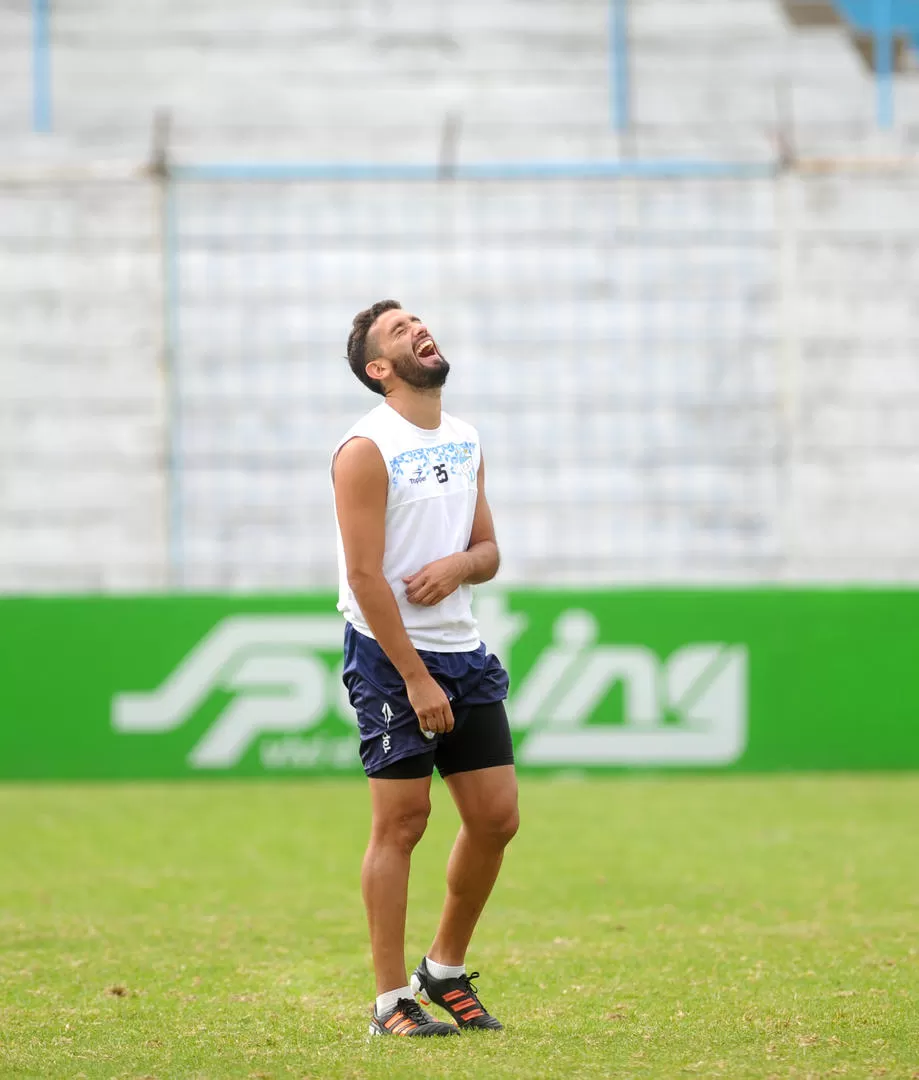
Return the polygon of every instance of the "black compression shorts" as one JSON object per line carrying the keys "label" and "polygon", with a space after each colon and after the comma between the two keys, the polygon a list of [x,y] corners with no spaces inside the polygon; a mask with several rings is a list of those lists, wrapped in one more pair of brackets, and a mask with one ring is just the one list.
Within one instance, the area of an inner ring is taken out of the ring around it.
{"label": "black compression shorts", "polygon": [[368,774],[372,779],[415,779],[432,776],[435,766],[442,777],[492,767],[514,764],[513,744],[504,702],[470,706],[456,711],[454,731],[440,736],[435,746],[424,752],[405,757]]}

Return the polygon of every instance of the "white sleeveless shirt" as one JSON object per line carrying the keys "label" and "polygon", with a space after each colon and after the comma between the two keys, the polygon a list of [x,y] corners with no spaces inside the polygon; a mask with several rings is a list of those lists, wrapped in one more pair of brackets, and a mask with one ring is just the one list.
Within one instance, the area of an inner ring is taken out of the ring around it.
{"label": "white sleeveless shirt", "polygon": [[[383,458],[388,476],[383,573],[393,592],[409,638],[417,649],[444,652],[475,651],[481,642],[471,608],[472,587],[464,584],[435,607],[410,604],[402,578],[413,575],[429,562],[468,549],[477,499],[477,476],[482,454],[476,429],[442,412],[441,426],[433,430],[417,428],[384,402],[356,423],[336,446],[331,462],[345,443],[356,436],[374,441]],[[349,586],[340,529],[338,529],[339,611],[363,635],[374,637]]]}

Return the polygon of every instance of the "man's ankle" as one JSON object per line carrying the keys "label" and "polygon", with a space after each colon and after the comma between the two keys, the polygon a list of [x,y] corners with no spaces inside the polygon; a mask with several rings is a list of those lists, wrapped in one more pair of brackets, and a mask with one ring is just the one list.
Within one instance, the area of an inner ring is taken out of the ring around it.
{"label": "man's ankle", "polygon": [[434,978],[439,980],[459,978],[466,973],[465,962],[458,965],[451,965],[443,964],[431,959],[430,953],[425,957],[427,969]]}
{"label": "man's ankle", "polygon": [[414,995],[410,985],[379,993],[376,998],[376,1012],[379,1017],[391,1011],[395,1006],[398,1000],[403,999],[414,1000]]}

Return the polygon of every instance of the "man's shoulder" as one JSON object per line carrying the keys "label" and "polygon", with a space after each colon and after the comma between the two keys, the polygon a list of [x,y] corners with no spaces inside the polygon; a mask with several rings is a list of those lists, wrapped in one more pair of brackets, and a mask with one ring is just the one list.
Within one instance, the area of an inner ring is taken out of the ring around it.
{"label": "man's shoulder", "polygon": [[373,469],[378,461],[383,460],[383,453],[378,442],[379,418],[374,415],[379,412],[380,405],[354,422],[336,444],[331,455],[333,482],[336,464],[344,454],[352,467]]}
{"label": "man's shoulder", "polygon": [[358,437],[371,438],[379,425],[380,420],[379,413],[382,406],[377,406],[352,423],[336,444],[337,448],[341,448],[346,442]]}

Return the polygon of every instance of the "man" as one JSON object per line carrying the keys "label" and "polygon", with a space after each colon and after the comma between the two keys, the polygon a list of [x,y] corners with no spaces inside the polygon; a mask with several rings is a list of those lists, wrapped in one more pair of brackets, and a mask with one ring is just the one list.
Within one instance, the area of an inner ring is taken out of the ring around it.
{"label": "man", "polygon": [[[360,725],[362,762],[369,778],[372,812],[371,836],[362,869],[362,890],[368,918],[377,992],[370,1034],[410,1036],[452,1035],[467,1027],[501,1030],[502,1025],[485,1009],[465,968],[466,950],[518,824],[517,789],[510,732],[504,706],[508,684],[507,673],[480,641],[471,609],[471,586],[494,578],[500,562],[492,518],[485,494],[484,467],[476,429],[441,412],[441,392],[450,368],[422,321],[391,300],[378,302],[355,317],[348,342],[348,361],[359,380],[386,400],[349,430],[333,454],[332,470],[339,534],[340,608],[346,620],[344,681]],[[405,962],[405,919],[411,853],[424,832],[430,809],[430,783],[436,765],[458,808],[462,824],[447,866],[447,897],[433,943],[409,982]],[[418,1005],[414,994],[445,1009],[454,1023],[437,1022]]]}

